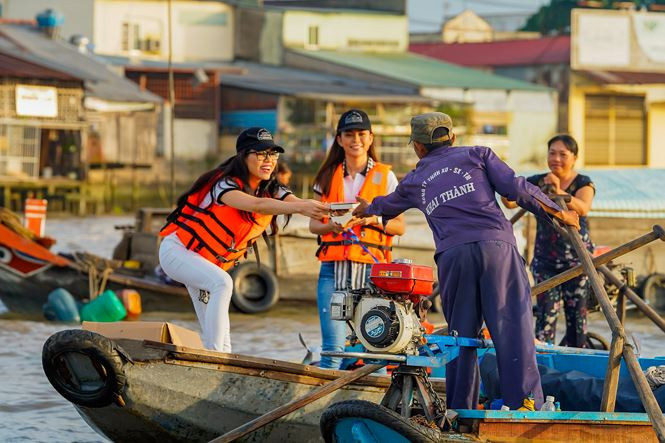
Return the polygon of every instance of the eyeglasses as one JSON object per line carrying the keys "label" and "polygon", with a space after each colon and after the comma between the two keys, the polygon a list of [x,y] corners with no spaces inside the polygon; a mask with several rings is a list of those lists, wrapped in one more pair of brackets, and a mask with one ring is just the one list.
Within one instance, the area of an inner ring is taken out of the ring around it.
{"label": "eyeglasses", "polygon": [[268,159],[270,159],[270,161],[277,161],[280,155],[280,153],[276,151],[251,151],[247,154],[255,154],[259,162],[264,162]]}

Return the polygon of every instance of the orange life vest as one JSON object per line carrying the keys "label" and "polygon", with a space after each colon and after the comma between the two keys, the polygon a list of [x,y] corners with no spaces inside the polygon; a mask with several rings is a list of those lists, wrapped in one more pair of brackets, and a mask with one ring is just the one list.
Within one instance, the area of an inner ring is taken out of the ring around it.
{"label": "orange life vest", "polygon": [[246,254],[247,248],[253,244],[256,238],[260,237],[267,228],[274,216],[255,213],[251,214],[249,218],[239,210],[230,206],[211,203],[207,208],[198,207],[218,180],[212,180],[212,182],[196,193],[189,196],[184,206],[178,209],[169,217],[170,221],[160,230],[160,236],[166,236],[174,232],[186,248],[194,251],[226,271],[237,264],[237,260]]}
{"label": "orange life vest", "polygon": [[[344,238],[342,234],[329,233],[319,237],[320,246],[316,254],[320,261],[341,261],[345,260],[373,264],[374,260],[361,246],[350,239]],[[381,227],[370,225],[362,226],[358,225],[352,228],[358,239],[379,261],[384,263],[391,261],[392,236],[387,234]],[[359,195],[370,202],[376,196],[387,195],[388,174],[391,166],[376,162],[372,168],[368,171]],[[321,201],[326,202],[341,202],[345,201],[344,192],[344,176],[343,165],[339,164],[332,177],[329,194],[322,196]],[[322,221],[327,222],[327,218]]]}

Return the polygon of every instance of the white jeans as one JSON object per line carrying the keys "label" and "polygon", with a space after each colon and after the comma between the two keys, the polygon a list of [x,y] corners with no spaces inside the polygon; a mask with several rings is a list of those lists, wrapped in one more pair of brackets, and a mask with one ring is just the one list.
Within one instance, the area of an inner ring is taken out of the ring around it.
{"label": "white jeans", "polygon": [[159,251],[159,259],[161,267],[170,278],[185,285],[191,297],[202,331],[202,341],[206,348],[227,353],[231,352],[229,309],[233,288],[233,281],[229,274],[197,253],[187,249],[182,243],[175,233],[163,238]]}

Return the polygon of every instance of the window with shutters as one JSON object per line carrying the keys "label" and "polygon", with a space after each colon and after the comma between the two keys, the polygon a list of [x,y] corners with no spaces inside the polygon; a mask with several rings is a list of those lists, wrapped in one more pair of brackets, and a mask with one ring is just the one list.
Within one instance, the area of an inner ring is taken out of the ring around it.
{"label": "window with shutters", "polygon": [[585,165],[646,165],[645,135],[645,109],[643,96],[597,95],[587,95],[585,102]]}

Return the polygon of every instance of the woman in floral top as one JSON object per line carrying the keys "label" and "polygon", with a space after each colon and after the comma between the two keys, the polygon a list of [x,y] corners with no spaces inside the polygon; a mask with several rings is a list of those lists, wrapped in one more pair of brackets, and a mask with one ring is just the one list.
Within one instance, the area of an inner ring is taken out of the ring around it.
{"label": "woman in floral top", "polygon": [[[587,215],[590,210],[596,187],[588,176],[580,174],[573,169],[578,153],[577,142],[570,135],[557,135],[548,141],[548,166],[551,172],[532,176],[526,179],[531,183],[554,194],[570,194],[571,200],[567,206],[579,214],[581,237],[588,250],[593,252],[593,246],[589,234]],[[566,319],[566,332],[563,345],[577,347],[586,347],[586,323],[588,291],[588,277],[582,275],[537,296],[535,335],[539,340],[555,344],[556,322],[562,303]],[[581,263],[570,241],[561,237],[551,224],[538,220],[534,252],[530,268],[537,284]]]}

